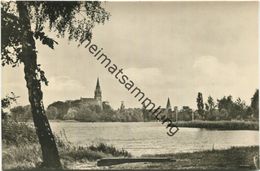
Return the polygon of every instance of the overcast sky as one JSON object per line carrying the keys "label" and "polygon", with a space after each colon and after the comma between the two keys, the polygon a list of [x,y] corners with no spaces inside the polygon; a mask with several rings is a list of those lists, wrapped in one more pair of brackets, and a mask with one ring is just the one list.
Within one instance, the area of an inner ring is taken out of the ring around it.
{"label": "overcast sky", "polygon": [[[196,96],[199,91],[203,93],[204,101],[209,94],[215,99],[231,94],[235,98],[240,97],[248,103],[258,85],[258,31],[257,25],[258,7],[257,2],[182,2],[107,2],[102,5],[112,14],[110,20],[103,25],[97,25],[93,31],[93,42],[108,55],[114,63],[123,68],[124,70],[140,89],[158,105],[165,106],[169,96],[173,107],[187,105],[196,108]],[[45,106],[57,100],[79,99],[81,97],[93,97],[97,77],[100,78],[103,100],[109,101],[113,108],[118,108],[121,100],[125,102],[126,107],[141,107],[140,103],[98,62],[91,55],[84,47],[77,47],[76,43],[67,41],[67,39],[56,39],[60,44],[53,50],[38,43],[38,60],[44,70],[49,81],[49,87],[43,86]],[[2,96],[12,91],[21,96],[18,101],[22,105],[29,104],[23,73],[23,65],[18,68],[5,67],[2,71],[3,81]]]}

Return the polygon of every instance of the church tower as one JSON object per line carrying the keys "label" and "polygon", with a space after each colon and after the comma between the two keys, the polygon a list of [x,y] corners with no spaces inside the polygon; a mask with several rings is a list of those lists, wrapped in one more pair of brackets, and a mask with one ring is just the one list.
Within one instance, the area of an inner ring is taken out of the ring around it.
{"label": "church tower", "polygon": [[172,110],[170,102],[170,101],[169,97],[167,101],[166,110],[165,111],[168,118],[172,118]]}
{"label": "church tower", "polygon": [[102,102],[102,94],[99,82],[99,78],[97,78],[97,82],[95,91],[95,95],[94,98],[99,101]]}
{"label": "church tower", "polygon": [[120,111],[124,111],[125,109],[124,101],[121,101]]}
{"label": "church tower", "polygon": [[171,112],[172,110],[170,102],[170,99],[168,97],[166,108],[166,110]]}

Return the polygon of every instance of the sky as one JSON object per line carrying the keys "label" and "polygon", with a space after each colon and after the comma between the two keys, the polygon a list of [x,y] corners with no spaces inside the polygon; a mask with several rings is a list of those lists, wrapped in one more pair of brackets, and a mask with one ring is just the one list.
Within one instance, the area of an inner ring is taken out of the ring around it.
{"label": "sky", "polygon": [[[165,106],[169,96],[172,106],[189,106],[195,109],[197,93],[202,92],[205,101],[210,94],[215,100],[225,96],[232,95],[235,99],[239,97],[248,104],[258,85],[258,6],[257,2],[104,2],[103,6],[111,15],[110,20],[103,25],[97,25],[93,30],[93,36],[92,43],[96,44],[118,66],[128,75],[143,92],[158,105]],[[97,78],[99,76],[103,100],[109,101],[114,109],[118,109],[122,100],[126,107],[142,107],[139,101],[135,98],[96,60],[92,56],[83,46],[77,48],[77,43],[69,41],[65,38],[54,38],[59,44],[53,50],[37,42],[38,54],[38,60],[49,81],[49,86],[43,86],[43,97],[45,106],[55,101],[71,100],[83,97],[93,97]],[[2,68],[2,97],[12,91],[19,96],[18,105],[24,105],[29,104],[27,91],[23,73],[23,64],[16,68],[6,67]]]}

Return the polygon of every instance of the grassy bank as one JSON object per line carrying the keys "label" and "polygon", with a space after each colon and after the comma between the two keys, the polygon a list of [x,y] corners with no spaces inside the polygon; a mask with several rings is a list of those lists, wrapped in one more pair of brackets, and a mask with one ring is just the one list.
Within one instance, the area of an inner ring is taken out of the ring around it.
{"label": "grassy bank", "polygon": [[[87,147],[77,146],[58,147],[61,160],[62,164],[64,168],[70,168],[76,163],[82,163],[82,164],[106,157],[130,157],[131,155],[127,152],[123,150],[118,150],[111,146],[103,144],[92,146]],[[16,146],[14,145],[8,146],[5,144],[3,144],[2,159],[3,157],[3,169],[20,169],[39,168],[42,161],[41,154],[40,146],[37,144],[24,144],[20,146]]]}
{"label": "grassy bank", "polygon": [[[2,122],[2,137],[3,141],[2,146],[2,165],[3,169],[24,169],[39,168],[42,162],[41,151],[39,143],[36,135],[34,129],[24,123],[18,123],[11,121],[6,122]],[[75,163],[79,164],[82,163],[82,164],[90,162],[95,161],[102,158],[109,157],[131,157],[131,154],[124,150],[119,150],[112,146],[101,143],[99,144],[88,146],[76,146],[65,140],[55,136],[57,145],[59,152],[62,164],[64,168],[69,168],[74,167]]]}
{"label": "grassy bank", "polygon": [[221,150],[213,150],[205,151],[190,153],[164,154],[156,155],[147,155],[144,157],[160,157],[175,158],[177,162],[154,163],[136,163],[117,165],[110,168],[113,169],[145,169],[150,170],[155,169],[159,170],[163,169],[167,169],[190,170],[198,169],[199,170],[211,169],[226,170],[231,169],[235,170],[242,169],[251,170],[255,170],[256,168],[253,160],[254,156],[259,155],[259,146],[254,146],[250,147],[233,147],[229,149]]}
{"label": "grassy bank", "polygon": [[[225,168],[236,169],[243,168],[252,169],[256,169],[254,164],[253,157],[255,156],[259,156],[259,146],[254,146],[250,147],[233,147],[229,149],[223,150],[211,150],[199,152],[189,153],[171,154],[159,155],[157,156],[162,156],[173,157],[177,159],[177,162],[174,164],[175,168],[187,167],[204,168]],[[173,164],[169,164],[165,167],[173,167]]]}
{"label": "grassy bank", "polygon": [[[128,169],[143,169],[150,170],[155,169],[159,170],[164,169],[173,169],[188,170],[197,169],[201,170],[208,169],[219,169],[223,170],[232,169],[236,170],[239,169],[249,169],[253,170],[256,169],[253,160],[254,156],[258,155],[259,148],[260,147],[256,146],[251,147],[233,147],[229,149],[223,150],[214,150],[190,153],[165,154],[155,155],[147,155],[143,157],[160,157],[175,158],[177,162],[155,163],[131,163],[127,164],[115,165],[108,167],[96,167],[96,160],[100,158],[109,157],[113,157],[113,155],[108,152],[100,151],[93,151],[88,148],[80,148],[72,149],[67,151],[66,149],[60,150],[61,161],[65,169],[119,169],[123,170]],[[33,145],[20,148],[14,147],[10,147],[6,150],[3,151],[3,169],[22,169],[35,168],[40,167],[37,165],[41,162],[40,153],[40,149],[38,145]]]}
{"label": "grassy bank", "polygon": [[180,127],[198,128],[212,129],[225,130],[259,130],[259,122],[247,121],[180,121],[176,123],[174,123],[174,124]]}
{"label": "grassy bank", "polygon": [[[123,150],[117,150],[115,147],[101,143],[101,144],[89,146],[88,147],[67,145],[65,146],[58,146],[58,148],[62,164],[64,168],[73,168],[76,162],[78,165],[87,163],[95,161],[102,158],[109,157],[131,157],[131,154]],[[42,162],[40,146],[34,143],[35,144],[23,144],[19,146],[13,145],[9,145],[3,144],[2,159],[3,169],[22,169],[39,168]]]}

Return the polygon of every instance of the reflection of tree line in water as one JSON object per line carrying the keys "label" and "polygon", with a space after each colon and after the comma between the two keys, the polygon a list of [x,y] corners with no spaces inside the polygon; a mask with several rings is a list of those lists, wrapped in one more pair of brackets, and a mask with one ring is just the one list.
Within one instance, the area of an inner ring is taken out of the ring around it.
{"label": "reflection of tree line in water", "polygon": [[[175,106],[173,111],[169,105],[162,109],[164,114],[173,121],[181,121],[204,120],[214,121],[229,120],[245,120],[258,121],[258,114],[259,110],[258,105],[258,89],[256,91],[251,99],[251,103],[249,107],[246,103],[239,98],[233,102],[232,96],[224,97],[219,99],[215,102],[213,98],[209,96],[206,102],[203,102],[203,98],[201,93],[198,93],[197,102],[198,109],[194,111],[186,105],[180,110]],[[157,119],[149,111],[142,108],[125,108],[122,103],[121,107],[117,110],[112,109],[110,105],[106,103],[103,103],[103,109],[97,105],[89,105],[83,104],[78,100],[67,102],[58,101],[51,104],[47,108],[46,112],[48,119],[67,120],[73,120],[89,122],[143,122],[156,121]],[[29,105],[25,106],[18,106],[11,109],[11,115],[15,120],[20,121],[26,121],[31,119],[31,113],[30,106]]]}

